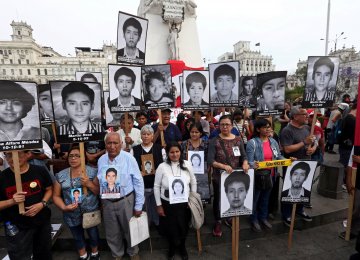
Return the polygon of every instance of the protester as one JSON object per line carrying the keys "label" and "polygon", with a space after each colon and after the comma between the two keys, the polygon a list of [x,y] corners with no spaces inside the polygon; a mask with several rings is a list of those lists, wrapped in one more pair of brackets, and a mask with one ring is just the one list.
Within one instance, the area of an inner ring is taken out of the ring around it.
{"label": "protester", "polygon": [[247,173],[249,166],[243,142],[241,138],[231,133],[232,123],[232,119],[230,115],[224,115],[219,119],[220,131],[219,136],[209,141],[208,163],[214,168],[212,180],[214,192],[213,211],[214,217],[216,222],[213,229],[213,235],[218,237],[222,236],[220,212],[220,182],[221,172],[224,171],[231,173],[233,169],[242,168]]}
{"label": "protester", "polygon": [[272,225],[268,221],[268,208],[271,191],[275,182],[275,177],[276,173],[275,168],[258,169],[259,165],[258,163],[262,161],[268,161],[284,159],[284,158],[281,154],[278,144],[270,135],[271,123],[265,119],[258,119],[255,123],[254,127],[255,129],[254,136],[248,143],[246,150],[249,163],[251,167],[255,169],[254,193],[253,206],[253,212],[250,218],[252,229],[256,232],[260,232],[262,231],[260,223],[267,229],[272,229]]}
{"label": "protester", "polygon": [[[88,212],[92,212],[99,209],[99,202],[97,197],[99,190],[99,183],[97,177],[97,171],[95,168],[87,166],[86,169],[86,176],[82,175],[80,148],[77,146],[72,146],[68,153],[68,162],[70,167],[59,172],[56,176],[56,182],[54,183],[53,202],[63,213],[64,222],[69,228],[73,236],[80,259],[89,259],[86,249],[86,244],[84,232],[85,231],[82,226],[82,214]],[[98,251],[99,237],[99,232],[97,226],[86,229],[90,242],[91,251],[90,260],[100,260],[100,255]],[[75,189],[79,192],[81,190],[83,195],[80,202],[73,202],[71,192]],[[85,186],[87,189],[88,195],[83,194]]]}
{"label": "protester", "polygon": [[332,111],[331,112],[328,123],[326,128],[328,133],[326,146],[325,147],[325,151],[331,154],[336,154],[335,150],[334,152],[333,150],[335,142],[336,144],[335,135],[336,123],[342,118],[342,114],[346,109],[348,106],[348,104],[344,103],[340,103],[337,108]]}
{"label": "protester", "polygon": [[175,142],[170,142],[166,147],[167,161],[160,164],[155,174],[154,193],[157,206],[157,211],[160,217],[160,230],[166,237],[169,244],[168,259],[174,259],[176,247],[178,247],[183,260],[188,260],[188,254],[185,245],[185,243],[189,227],[189,222],[191,217],[191,213],[187,203],[182,203],[170,204],[169,193],[169,185],[170,187],[169,178],[172,177],[179,177],[184,182],[184,185],[190,185],[190,192],[196,192],[197,190],[196,179],[192,170],[191,164],[183,159],[181,155],[181,148],[179,144]]}
{"label": "protester", "polygon": [[117,259],[121,259],[125,253],[124,239],[126,240],[127,252],[130,256],[131,259],[139,259],[138,252],[139,251],[138,246],[131,247],[131,243],[129,229],[129,222],[132,216],[138,217],[141,215],[144,202],[144,183],[136,161],[129,153],[121,151],[122,143],[121,135],[115,132],[110,132],[105,137],[105,144],[107,153],[101,156],[98,162],[98,176],[99,182],[101,177],[101,169],[108,167],[117,166],[120,170],[121,175],[120,177],[122,185],[120,193],[121,197],[117,199],[102,199],[103,213],[103,221],[106,235],[106,239],[113,257]]}
{"label": "protester", "polygon": [[141,130],[144,125],[148,124],[148,119],[147,114],[143,111],[137,113],[135,118],[137,123],[137,126],[134,126],[138,129]]}
{"label": "protester", "polygon": [[210,135],[210,129],[209,122],[203,119],[202,120],[202,116],[204,116],[204,113],[201,111],[193,111],[193,113],[192,114],[195,121],[196,122],[198,122],[202,125],[203,129],[204,132],[207,137]]}
{"label": "protester", "polygon": [[243,118],[243,112],[239,109],[235,109],[232,116],[233,116],[233,127],[239,132],[240,136],[242,139],[243,140],[245,149],[246,149],[246,145],[248,141],[247,135],[250,133],[249,124],[248,120],[244,119]]}
{"label": "protester", "polygon": [[155,124],[152,126],[154,130],[154,142],[160,144],[161,144],[160,132],[163,131],[164,135],[164,139],[166,144],[170,143],[172,141],[181,142],[182,138],[180,131],[176,125],[170,122],[170,118],[171,110],[169,109],[163,109],[161,112],[162,120],[162,124]]}
{"label": "protester", "polygon": [[[31,155],[30,150],[18,151],[20,172],[23,185],[23,189],[28,191],[18,192],[16,191],[14,163],[12,155],[12,152],[5,152],[4,155],[10,167],[1,172],[0,177],[0,206],[1,216],[6,228],[5,233],[5,237],[7,244],[7,249],[10,259],[52,259],[51,246],[51,221],[50,223],[51,211],[47,206],[52,194],[52,182],[47,172],[41,167],[29,164],[28,160]],[[25,206],[25,213],[20,215],[18,205],[23,202]]]}
{"label": "protester", "polygon": [[[293,107],[290,112],[291,121],[290,121],[289,125],[284,128],[280,137],[282,148],[283,146],[285,158],[289,158],[293,157],[299,159],[311,159],[311,155],[316,151],[317,147],[314,136],[310,134],[310,128],[308,125],[308,115],[306,109],[302,109],[297,107]],[[292,207],[291,204],[282,203],[282,215],[284,224],[290,226],[291,220],[291,211]],[[298,204],[296,210],[296,214],[300,216],[305,221],[312,221],[312,218],[308,215],[306,213],[302,204]],[[283,172],[286,172],[287,167],[283,167]]]}
{"label": "protester", "polygon": [[[155,171],[163,161],[162,154],[162,147],[158,144],[154,144],[153,141],[154,131],[150,125],[145,125],[141,130],[141,135],[142,143],[138,145],[133,147],[133,154],[136,160],[140,170],[142,169],[142,155],[152,155],[154,167]],[[155,176],[154,174],[145,175],[143,174],[144,185],[145,189],[145,209],[148,215],[150,221],[154,223],[157,227],[159,224],[159,216],[156,210],[156,205],[154,195],[154,190],[153,192]]]}
{"label": "protester", "polygon": [[[121,119],[120,123],[121,129],[117,131],[120,135],[123,141],[122,145],[122,149],[128,152],[135,146],[141,143],[141,139],[140,130],[134,127],[134,120],[132,115],[128,114],[128,121],[126,126],[125,122],[125,114],[121,115]],[[127,132],[128,134],[125,133]]]}

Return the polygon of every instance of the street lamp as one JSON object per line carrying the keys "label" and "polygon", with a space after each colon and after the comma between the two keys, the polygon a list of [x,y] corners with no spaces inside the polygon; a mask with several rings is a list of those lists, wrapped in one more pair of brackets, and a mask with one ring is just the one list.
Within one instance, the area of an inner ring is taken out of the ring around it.
{"label": "street lamp", "polygon": [[[331,40],[331,39],[327,42],[334,42],[334,50],[336,53],[337,48],[337,44],[338,40],[343,40],[347,39],[347,37],[343,37],[342,39],[342,37],[344,34],[344,32],[340,32],[342,33],[339,35],[336,34],[336,35],[335,39]],[[321,38],[320,40],[326,40],[322,38]]]}

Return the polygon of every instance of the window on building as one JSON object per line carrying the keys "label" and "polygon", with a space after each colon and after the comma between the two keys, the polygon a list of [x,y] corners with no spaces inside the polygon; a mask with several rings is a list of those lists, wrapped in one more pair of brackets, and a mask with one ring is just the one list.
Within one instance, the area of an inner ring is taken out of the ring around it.
{"label": "window on building", "polygon": [[0,50],[0,54],[2,55],[3,54],[3,50]]}
{"label": "window on building", "polygon": [[4,50],[4,55],[8,55],[8,54],[7,50]]}
{"label": "window on building", "polygon": [[21,64],[21,59],[18,59],[18,63]]}
{"label": "window on building", "polygon": [[11,50],[8,50],[9,55],[13,54],[12,53]]}
{"label": "window on building", "polygon": [[19,69],[19,73],[22,77],[22,74],[23,76],[22,69]]}
{"label": "window on building", "polygon": [[6,75],[6,69],[3,69],[3,75]]}
{"label": "window on building", "polygon": [[17,53],[20,54],[20,50],[17,50]]}
{"label": "window on building", "polygon": [[4,59],[1,59],[1,64],[4,64]]}
{"label": "window on building", "polygon": [[18,35],[21,35],[21,31],[18,31]]}
{"label": "window on building", "polygon": [[24,50],[21,50],[21,54],[24,54]]}
{"label": "window on building", "polygon": [[16,74],[14,73],[14,69],[11,69],[11,75],[12,75]]}
{"label": "window on building", "polygon": [[28,58],[26,61],[27,65],[28,64],[30,63]]}
{"label": "window on building", "polygon": [[10,64],[13,64],[13,60],[11,58],[10,60]]}
{"label": "window on building", "polygon": [[31,70],[30,69],[26,70],[28,71],[28,75],[31,75]]}
{"label": "window on building", "polygon": [[44,69],[44,72],[46,76],[47,74],[47,69]]}
{"label": "window on building", "polygon": [[38,75],[41,75],[40,70],[41,69],[37,69]]}
{"label": "window on building", "polygon": [[25,54],[27,55],[28,54],[28,50],[25,50]]}

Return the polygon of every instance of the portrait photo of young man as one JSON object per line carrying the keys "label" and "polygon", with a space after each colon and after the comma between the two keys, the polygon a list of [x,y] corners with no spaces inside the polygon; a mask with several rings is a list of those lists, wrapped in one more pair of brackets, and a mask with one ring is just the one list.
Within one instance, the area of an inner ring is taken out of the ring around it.
{"label": "portrait photo of young man", "polygon": [[239,62],[226,62],[228,63],[223,63],[209,64],[210,82],[210,104],[217,106],[228,106],[237,105],[239,97],[238,92],[239,84],[238,86],[239,72]]}
{"label": "portrait photo of young man", "polygon": [[257,92],[256,85],[256,77],[248,76],[242,76],[244,77],[240,77],[240,87],[239,106],[242,107],[247,108],[251,108],[256,107],[256,96]]}
{"label": "portrait photo of young man", "polygon": [[308,60],[307,77],[304,96],[304,107],[308,108],[317,107],[315,108],[327,107],[331,106],[335,99],[336,85],[339,67],[339,57],[331,57],[323,56],[321,57],[309,57]]}
{"label": "portrait photo of young man", "polygon": [[87,82],[91,82],[98,83],[102,84],[102,74],[101,72],[97,72],[81,71],[76,71],[75,74],[75,79],[76,81]]}
{"label": "portrait photo of young man", "polygon": [[140,87],[141,77],[141,68],[139,67],[122,66],[116,65],[109,65],[109,78],[110,100],[110,107],[111,112],[139,111],[141,110],[141,91]]}
{"label": "portrait photo of young man", "polygon": [[[40,121],[37,91],[37,87],[35,83],[29,82],[17,82],[5,80],[0,80],[0,142],[30,140],[36,140],[41,141]],[[42,145],[37,146],[41,148]]]}
{"label": "portrait photo of young man", "polygon": [[128,14],[127,13],[119,12],[118,23],[118,38],[117,63],[126,63],[144,65],[145,63],[145,58],[146,40],[148,21],[146,19]]}

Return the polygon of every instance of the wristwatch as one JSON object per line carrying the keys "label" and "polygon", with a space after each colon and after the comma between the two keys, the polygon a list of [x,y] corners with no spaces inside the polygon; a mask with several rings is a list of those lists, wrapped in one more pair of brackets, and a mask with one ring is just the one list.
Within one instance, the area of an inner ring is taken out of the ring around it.
{"label": "wristwatch", "polygon": [[48,206],[48,202],[44,200],[41,202],[43,204],[44,208]]}

